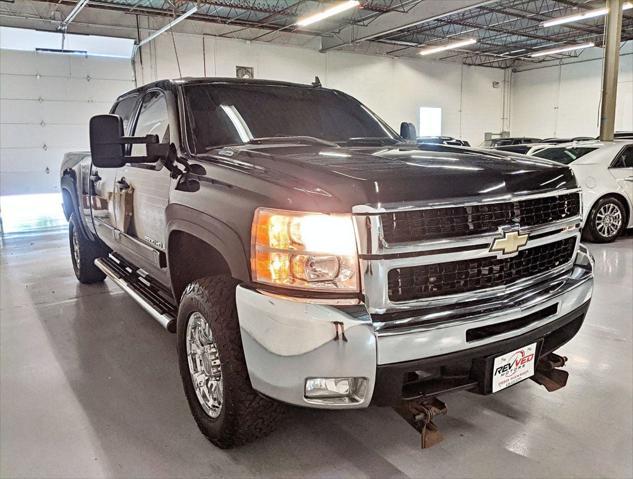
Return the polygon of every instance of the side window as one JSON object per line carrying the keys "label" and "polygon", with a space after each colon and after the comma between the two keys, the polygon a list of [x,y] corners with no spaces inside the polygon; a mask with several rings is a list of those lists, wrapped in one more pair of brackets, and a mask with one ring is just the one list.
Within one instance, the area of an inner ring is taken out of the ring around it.
{"label": "side window", "polygon": [[624,150],[620,152],[618,156],[612,165],[613,168],[633,168],[633,144],[624,148]]}
{"label": "side window", "polygon": [[135,107],[138,96],[131,96],[125,98],[117,103],[114,108],[112,113],[117,115],[121,117],[123,121],[124,132],[127,133],[129,124]]}
{"label": "side window", "polygon": [[[167,103],[165,97],[161,92],[150,92],[144,96],[134,131],[132,136],[144,136],[150,134],[157,134],[160,142],[170,142]],[[131,155],[136,156],[142,156],[146,154],[146,146],[141,144],[133,144]]]}

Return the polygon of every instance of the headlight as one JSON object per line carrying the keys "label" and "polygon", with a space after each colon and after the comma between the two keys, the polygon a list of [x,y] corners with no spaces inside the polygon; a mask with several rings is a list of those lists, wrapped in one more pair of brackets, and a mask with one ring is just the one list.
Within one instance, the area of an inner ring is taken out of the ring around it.
{"label": "headlight", "polygon": [[252,272],[254,281],[278,286],[320,291],[355,292],[359,291],[356,240],[351,215],[331,215],[258,208],[255,213],[252,231]]}

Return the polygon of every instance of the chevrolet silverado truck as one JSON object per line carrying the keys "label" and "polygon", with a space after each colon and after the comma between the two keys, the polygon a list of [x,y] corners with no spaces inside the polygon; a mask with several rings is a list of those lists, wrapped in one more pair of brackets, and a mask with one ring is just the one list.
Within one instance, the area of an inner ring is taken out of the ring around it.
{"label": "chevrolet silverado truck", "polygon": [[64,212],[69,221],[70,252],[74,271],[80,283],[95,283],[110,278],[168,330],[177,334],[177,355],[185,394],[200,431],[219,447],[230,448],[266,434],[278,422],[287,405],[329,409],[350,409],[394,405],[460,390],[489,395],[531,377],[552,390],[562,385],[553,352],[579,332],[589,306],[593,284],[593,259],[580,241],[581,207],[579,188],[569,167],[541,159],[499,157],[466,148],[433,145],[429,150],[406,141],[369,109],[347,94],[320,86],[269,81],[204,78],[154,82],[118,97],[109,114],[90,119],[90,152],[66,153],[60,170]]}

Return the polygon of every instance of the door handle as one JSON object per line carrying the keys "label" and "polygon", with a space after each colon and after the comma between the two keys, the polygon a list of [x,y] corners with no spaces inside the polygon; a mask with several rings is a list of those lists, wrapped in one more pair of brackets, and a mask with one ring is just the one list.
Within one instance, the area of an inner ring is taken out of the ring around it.
{"label": "door handle", "polygon": [[625,181],[633,182],[633,176],[629,176],[629,177],[624,178]]}
{"label": "door handle", "polygon": [[117,181],[117,184],[120,190],[125,190],[130,188],[130,186],[127,182],[125,178],[122,178]]}

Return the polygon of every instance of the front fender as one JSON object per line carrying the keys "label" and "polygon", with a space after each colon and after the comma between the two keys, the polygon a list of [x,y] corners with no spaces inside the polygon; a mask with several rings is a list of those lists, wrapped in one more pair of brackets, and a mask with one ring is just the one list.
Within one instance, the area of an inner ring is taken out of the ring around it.
{"label": "front fender", "polygon": [[250,281],[248,257],[242,246],[243,242],[237,233],[227,225],[219,220],[200,211],[178,204],[171,204],[166,208],[167,238],[175,231],[181,231],[192,235],[207,243],[220,253],[229,267],[233,277],[242,281]]}

